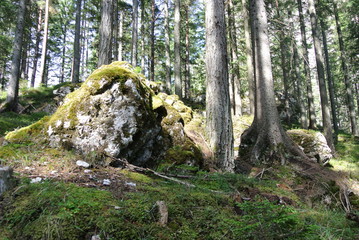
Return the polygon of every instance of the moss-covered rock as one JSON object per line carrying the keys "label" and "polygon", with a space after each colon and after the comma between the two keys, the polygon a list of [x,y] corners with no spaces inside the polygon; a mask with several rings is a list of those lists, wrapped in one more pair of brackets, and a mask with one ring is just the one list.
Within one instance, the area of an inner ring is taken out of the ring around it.
{"label": "moss-covered rock", "polygon": [[43,119],[29,126],[10,133],[6,136],[6,140],[13,143],[35,141],[46,141],[53,148],[62,147],[68,149],[74,149],[86,156],[96,156],[93,160],[92,164],[109,163],[106,159],[117,158],[125,158],[131,163],[138,165],[154,166],[163,156],[169,156],[168,150],[177,146],[185,152],[190,151],[194,154],[178,154],[184,158],[180,161],[174,160],[174,162],[182,164],[188,162],[198,165],[201,160],[196,159],[201,155],[198,148],[186,135],[184,131],[184,124],[192,120],[192,110],[183,104],[176,95],[169,96],[163,93],[157,94],[150,88],[141,74],[136,73],[132,66],[125,62],[116,62],[103,66],[92,73],[80,88],[66,95],[56,112],[51,116]]}
{"label": "moss-covered rock", "polygon": [[287,132],[294,142],[298,144],[302,148],[304,152],[308,157],[314,161],[323,164],[325,164],[333,157],[331,149],[328,146],[325,138],[322,133],[310,130],[300,129],[295,129],[287,131]]}

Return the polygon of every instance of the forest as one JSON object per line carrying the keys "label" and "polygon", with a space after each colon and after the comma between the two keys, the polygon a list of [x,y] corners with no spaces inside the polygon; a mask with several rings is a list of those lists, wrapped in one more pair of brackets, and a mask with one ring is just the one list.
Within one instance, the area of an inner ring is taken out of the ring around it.
{"label": "forest", "polygon": [[359,239],[359,0],[46,0],[1,0],[0,12],[0,239],[92,239],[349,239]]}

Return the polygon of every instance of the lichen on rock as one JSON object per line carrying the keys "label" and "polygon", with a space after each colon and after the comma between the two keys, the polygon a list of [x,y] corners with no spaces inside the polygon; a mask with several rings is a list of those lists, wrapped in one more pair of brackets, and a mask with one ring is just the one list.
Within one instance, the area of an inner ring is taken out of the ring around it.
{"label": "lichen on rock", "polygon": [[[57,148],[74,149],[81,154],[87,156],[96,156],[90,164],[111,164],[112,158],[125,158],[132,164],[144,166],[152,166],[157,164],[166,156],[173,155],[173,151],[168,154],[169,149],[181,149],[181,155],[184,159],[180,161],[174,160],[176,162],[197,164],[200,160],[194,159],[200,156],[198,148],[185,134],[184,125],[192,119],[192,110],[181,102],[177,96],[173,95],[167,97],[173,100],[171,106],[163,98],[162,93],[158,95],[146,84],[143,75],[136,73],[132,66],[125,62],[115,62],[109,65],[105,65],[94,71],[83,84],[80,88],[66,95],[61,104],[53,115],[31,125],[8,134],[5,139],[10,142],[35,141],[41,140],[46,142],[52,147]],[[186,154],[191,150],[194,154]]]}

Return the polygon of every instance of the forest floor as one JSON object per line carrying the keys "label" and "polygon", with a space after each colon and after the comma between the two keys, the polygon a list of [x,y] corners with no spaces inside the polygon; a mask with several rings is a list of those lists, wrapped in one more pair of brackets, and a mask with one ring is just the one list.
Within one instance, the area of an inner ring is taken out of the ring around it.
{"label": "forest floor", "polygon": [[[34,143],[7,144],[0,147],[0,164],[13,166],[18,180],[17,186],[0,197],[0,239],[89,239],[97,235],[104,239],[349,239],[359,239],[359,226],[356,222],[348,220],[342,204],[341,193],[335,184],[318,184],[297,174],[288,166],[256,167],[247,175],[204,171],[198,168],[184,165],[176,166],[162,166],[154,170],[169,178],[163,178],[150,172],[140,173],[124,169],[108,167],[92,167],[86,168],[76,165],[76,161],[85,159],[74,152],[56,149]],[[32,110],[43,108],[43,102],[52,103],[52,87],[22,91],[21,104],[33,112],[29,114],[0,113],[0,146],[6,133],[18,127],[26,126],[46,115],[46,113]],[[354,180],[359,180],[359,140],[341,132],[337,146],[338,156],[330,162],[332,170],[339,171]],[[251,117],[246,116],[236,119],[234,132],[237,139],[250,123]],[[160,222],[161,216],[157,201],[163,201],[167,208],[168,220],[165,224]],[[349,194],[353,212],[359,213],[359,199]],[[172,177],[188,184],[171,181]]]}

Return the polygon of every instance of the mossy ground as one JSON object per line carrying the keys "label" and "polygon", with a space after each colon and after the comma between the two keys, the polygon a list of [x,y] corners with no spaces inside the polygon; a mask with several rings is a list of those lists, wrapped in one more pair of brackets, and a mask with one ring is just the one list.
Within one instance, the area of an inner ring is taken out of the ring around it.
{"label": "mossy ground", "polygon": [[[0,147],[0,165],[12,165],[15,169],[20,182],[18,186],[0,198],[0,239],[88,239],[93,235],[98,234],[104,239],[290,239],[358,239],[359,227],[345,218],[345,214],[339,206],[325,206],[319,201],[310,207],[303,201],[303,197],[293,186],[302,186],[306,180],[299,177],[287,167],[281,166],[267,171],[260,177],[236,174],[211,173],[202,171],[197,167],[182,165],[172,169],[170,164],[157,170],[173,176],[185,174],[183,181],[187,181],[197,187],[189,187],[153,176],[113,168],[95,169],[85,179],[83,170],[75,166],[74,162],[82,158],[72,152],[51,148],[31,142],[24,142]],[[338,158],[332,163],[334,170],[347,171],[353,179],[359,179],[353,167],[358,167],[359,141],[345,134],[339,136],[339,142],[337,146]],[[0,137],[22,124],[30,124],[43,116],[31,115],[16,115],[18,122],[6,124]],[[165,201],[169,214],[169,223],[165,226],[159,226],[155,205],[156,201]],[[29,176],[39,176],[49,179],[40,183],[30,184]],[[111,178],[113,185],[105,186],[101,183],[104,178]],[[9,119],[6,114],[0,114],[0,120]],[[284,203],[280,204],[279,199],[284,199]],[[51,173],[57,171],[56,177]],[[346,166],[344,170],[339,166]]]}

